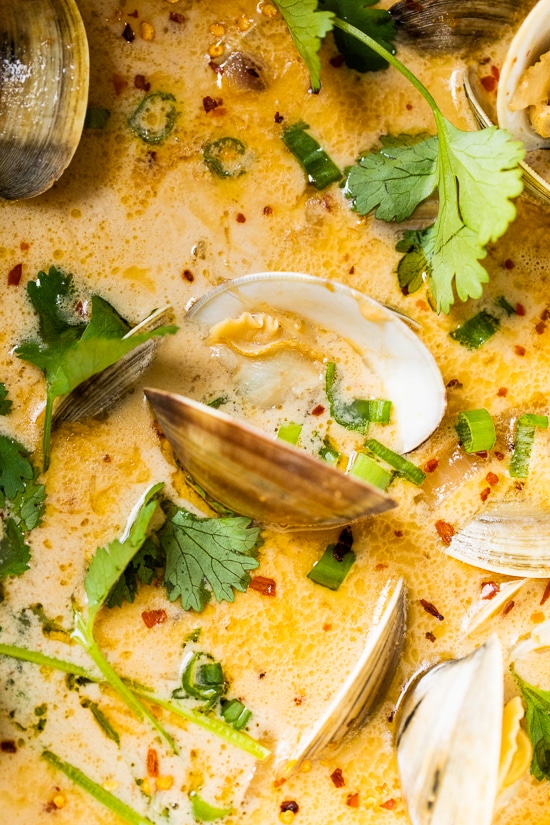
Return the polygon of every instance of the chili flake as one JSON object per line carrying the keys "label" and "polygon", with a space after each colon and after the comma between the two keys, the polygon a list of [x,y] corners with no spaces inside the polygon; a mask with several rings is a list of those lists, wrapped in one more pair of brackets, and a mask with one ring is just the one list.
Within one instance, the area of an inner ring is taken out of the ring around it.
{"label": "chili flake", "polygon": [[436,641],[436,637],[431,631],[427,631],[425,634],[426,639],[427,639],[432,642],[432,643]]}
{"label": "chili flake", "polygon": [[159,760],[158,753],[155,748],[149,748],[147,754],[147,772],[150,777],[158,777],[160,768],[159,764]]}
{"label": "chili flake", "polygon": [[184,16],[180,13],[171,11],[169,14],[169,20],[178,24],[183,24],[184,20],[185,20]]}
{"label": "chili flake", "polygon": [[394,810],[397,804],[396,800],[392,798],[391,798],[386,801],[385,802],[380,804],[380,808],[381,807],[387,810]]}
{"label": "chili flake", "polygon": [[435,527],[440,537],[445,544],[450,545],[452,537],[454,536],[454,530],[453,526],[443,520],[439,520],[435,523]]}
{"label": "chili flake", "polygon": [[290,811],[297,814],[299,810],[299,806],[297,802],[293,800],[286,800],[281,803],[280,808],[281,812]]}
{"label": "chili flake", "polygon": [[134,84],[135,88],[148,92],[150,89],[150,82],[147,82],[144,75],[140,74],[136,74],[134,78]]}
{"label": "chili flake", "polygon": [[440,621],[444,621],[444,617],[432,603],[424,599],[421,599],[420,602],[425,611]]}
{"label": "chili flake", "polygon": [[550,596],[550,580],[549,580],[546,586],[542,597],[540,603],[540,605],[542,605],[547,601]]}
{"label": "chili flake", "polygon": [[492,486],[494,486],[498,483],[499,479],[497,475],[493,472],[489,472],[488,474],[487,472],[486,478],[487,482]]}
{"label": "chili flake", "polygon": [[521,357],[523,357],[526,353],[526,349],[524,346],[520,345],[515,345],[514,348],[515,354]]}
{"label": "chili flake", "polygon": [[319,404],[311,411],[311,415],[315,416],[319,416],[323,414],[325,412],[325,408],[323,405]]}
{"label": "chili flake", "polygon": [[21,280],[22,274],[22,263],[19,263],[12,268],[8,274],[8,286],[18,286]]}
{"label": "chili flake", "polygon": [[491,491],[490,487],[485,487],[480,493],[480,497],[483,502],[485,502],[488,497],[489,496]]}
{"label": "chili flake", "polygon": [[262,576],[251,577],[249,585],[250,588],[265,596],[276,596],[276,582],[274,579]]}
{"label": "chili flake", "polygon": [[330,776],[331,779],[336,788],[340,788],[345,786],[345,780],[341,768],[336,768]]}
{"label": "chili flake", "polygon": [[121,36],[129,43],[133,42],[135,39],[135,33],[129,23],[126,23],[125,27]]}
{"label": "chili flake", "polygon": [[500,585],[493,581],[487,581],[481,583],[481,598],[485,600],[489,600],[495,597],[500,591]]}
{"label": "chili flake", "polygon": [[14,740],[2,740],[0,743],[0,751],[4,753],[9,753],[14,754],[17,750],[16,744]]}
{"label": "chili flake", "polygon": [[505,606],[502,612],[502,615],[507,615],[513,608],[515,604],[514,600],[510,600]]}
{"label": "chili flake", "polygon": [[355,793],[351,793],[347,795],[346,803],[349,807],[358,808],[359,806],[359,794],[360,793],[356,792]]}
{"label": "chili flake", "polygon": [[147,628],[150,629],[155,626],[161,624],[166,621],[167,617],[167,612],[163,609],[154,609],[154,610],[142,612],[141,616]]}
{"label": "chili flake", "polygon": [[437,469],[438,465],[438,459],[434,458],[428,460],[425,464],[423,468],[426,473],[431,473],[435,471]]}
{"label": "chili flake", "polygon": [[502,397],[506,397],[508,393],[508,389],[505,387],[501,387],[497,392],[497,396]]}

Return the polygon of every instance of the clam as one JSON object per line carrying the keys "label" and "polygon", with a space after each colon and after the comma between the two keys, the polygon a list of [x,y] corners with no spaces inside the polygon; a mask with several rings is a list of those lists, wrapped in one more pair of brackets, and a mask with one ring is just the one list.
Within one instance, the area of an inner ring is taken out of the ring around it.
{"label": "clam", "polygon": [[[66,422],[72,422],[99,415],[111,406],[133,388],[151,364],[162,338],[153,337],[136,347],[112,365],[83,382],[56,405],[52,418],[53,426]],[[126,334],[125,338],[152,331],[173,321],[173,311],[170,305],[156,310]]]}
{"label": "clam", "polygon": [[506,575],[530,578],[550,578],[550,513],[534,505],[518,502],[504,501],[485,510],[474,518],[462,529],[455,534],[446,550],[447,554],[472,566]]}
{"label": "clam", "polygon": [[396,745],[398,768],[403,795],[412,825],[491,825],[498,789],[503,716],[503,665],[501,648],[497,637],[493,635],[481,647],[463,659],[443,662],[426,673],[406,694],[399,713]]}
{"label": "clam", "polygon": [[[395,502],[378,488],[340,471],[308,453],[222,412],[180,395],[148,388],[146,394],[165,434],[180,461],[197,483],[211,496],[231,509],[260,521],[294,528],[336,526],[395,507]],[[411,450],[428,437],[438,424],[445,409],[445,391],[441,376],[432,356],[409,328],[391,311],[356,291],[330,281],[301,274],[273,272],[242,277],[218,287],[195,303],[188,312],[187,319],[198,327],[197,332],[202,334],[232,318],[237,324],[244,312],[248,318],[267,307],[270,313],[294,313],[314,326],[328,330],[352,344],[353,348],[382,380],[386,397],[392,401],[396,413],[399,448],[403,451]],[[269,384],[270,378],[263,377],[263,384]]]}
{"label": "clam", "polygon": [[29,198],[44,192],[59,178],[70,162],[79,143],[86,113],[89,73],[88,45],[84,28],[76,3],[72,0],[33,0],[23,3],[18,0],[0,0],[0,198],[9,200]]}
{"label": "clam", "polygon": [[[542,63],[537,63],[540,57],[550,51],[550,0],[539,0],[518,30],[511,44],[501,69],[495,106],[482,88],[476,67],[470,65],[464,75],[464,88],[469,105],[480,128],[486,128],[497,123],[499,127],[507,129],[514,138],[523,141],[527,151],[550,147],[550,77],[549,54]],[[521,166],[526,191],[545,204],[550,205],[550,183],[537,172],[529,163],[522,161]],[[534,79],[525,71],[538,65]],[[537,76],[542,70],[542,78]]]}
{"label": "clam", "polygon": [[406,589],[403,579],[388,581],[381,594],[375,607],[374,620],[365,640],[365,645],[358,660],[344,682],[329,702],[327,708],[311,729],[304,734],[291,754],[277,754],[275,770],[283,768],[285,774],[291,773],[305,760],[315,760],[328,749],[333,750],[356,734],[384,696],[394,676],[401,652],[406,626]]}

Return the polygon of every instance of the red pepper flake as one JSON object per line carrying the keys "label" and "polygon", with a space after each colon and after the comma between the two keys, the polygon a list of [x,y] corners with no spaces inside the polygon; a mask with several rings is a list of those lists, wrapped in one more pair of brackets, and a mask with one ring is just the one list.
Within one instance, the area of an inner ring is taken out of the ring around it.
{"label": "red pepper flake", "polygon": [[125,27],[121,36],[129,43],[133,42],[135,39],[135,33],[129,23],[126,23]]}
{"label": "red pepper flake", "polygon": [[273,208],[270,206],[268,205],[263,208],[263,214],[266,216],[271,216],[273,213]]}
{"label": "red pepper flake", "polygon": [[[404,534],[402,530],[394,530],[394,535],[398,538],[404,537],[403,536]],[[386,564],[385,566],[387,566]]]}
{"label": "red pepper flake", "polygon": [[436,641],[436,636],[431,631],[427,631],[425,634],[426,639],[427,639],[432,642],[432,643]]}
{"label": "red pepper flake", "polygon": [[439,520],[435,523],[435,527],[440,537],[445,544],[449,545],[454,534],[454,530],[453,526],[443,520]]}
{"label": "red pepper flake", "polygon": [[191,283],[194,282],[195,277],[192,271],[188,269],[184,269],[182,273],[182,278],[186,280]]}
{"label": "red pepper flake", "polygon": [[169,14],[169,20],[172,22],[179,24],[183,24],[185,20],[184,16],[180,13],[172,11]]}
{"label": "red pepper flake", "polygon": [[498,451],[495,451],[494,454],[497,459],[497,460],[502,461],[505,457],[505,456],[502,452]]}
{"label": "red pepper flake", "polygon": [[22,275],[22,263],[19,263],[12,268],[8,274],[8,286],[18,286],[20,283]]}
{"label": "red pepper flake", "polygon": [[434,458],[428,460],[425,464],[423,468],[426,473],[431,473],[435,471],[437,469],[438,465],[438,459]]}
{"label": "red pepper flake", "polygon": [[550,597],[550,581],[549,579],[546,586],[542,597],[540,603],[541,606],[545,604],[545,603]]}
{"label": "red pepper flake", "polygon": [[274,122],[279,124],[283,122],[284,120],[284,116],[282,115],[277,111],[275,114],[274,118]]}
{"label": "red pepper flake", "polygon": [[490,487],[485,487],[480,493],[480,497],[483,503],[486,501],[491,492],[491,491]]}
{"label": "red pepper flake", "polygon": [[487,450],[483,450],[475,453],[475,455],[481,458],[487,458],[488,454],[488,452]]}
{"label": "red pepper flake", "polygon": [[497,65],[492,65],[491,70],[492,75],[498,80],[499,80],[500,76],[500,71]]}
{"label": "red pepper flake", "polygon": [[223,104],[223,98],[213,98],[210,96],[205,96],[202,101],[204,111],[208,113],[212,111]]}
{"label": "red pepper flake", "polygon": [[510,600],[505,606],[502,612],[502,615],[507,615],[513,608],[515,604],[514,600]]}
{"label": "red pepper flake", "polygon": [[346,803],[349,807],[358,808],[359,806],[359,794],[360,793],[356,792],[347,795]]}
{"label": "red pepper flake", "polygon": [[515,309],[515,313],[519,316],[525,316],[526,312],[525,308],[521,303],[517,303]]}
{"label": "red pepper flake", "polygon": [[488,92],[492,92],[495,90],[497,83],[496,78],[491,75],[481,78],[481,83],[484,89]]}
{"label": "red pepper flake", "polygon": [[489,472],[488,474],[487,472],[486,478],[487,482],[492,486],[494,486],[498,483],[499,479],[497,475],[493,472]]}
{"label": "red pepper flake", "polygon": [[283,777],[278,779],[274,780],[273,785],[274,788],[278,788],[283,786],[286,782],[286,778]]}
{"label": "red pepper flake", "polygon": [[500,591],[500,585],[493,581],[487,581],[481,583],[481,599],[485,600],[489,600],[495,597]]}
{"label": "red pepper flake", "polygon": [[546,321],[550,320],[550,310],[549,308],[545,308],[542,312],[540,317],[542,321]]}
{"label": "red pepper flake", "polygon": [[413,109],[413,105],[411,103],[407,103],[406,105],[406,109],[409,111],[412,111]]}
{"label": "red pepper flake", "polygon": [[286,800],[281,803],[280,807],[280,811],[283,812],[290,811],[294,813],[299,813],[299,806],[297,802],[293,800]]}
{"label": "red pepper flake", "polygon": [[335,787],[338,788],[345,786],[345,780],[341,768],[336,768],[330,776],[331,779]]}
{"label": "red pepper flake", "polygon": [[440,621],[444,621],[444,617],[432,603],[424,599],[421,599],[420,602],[425,611]]}
{"label": "red pepper flake", "polygon": [[546,329],[546,324],[541,321],[537,323],[535,327],[535,331],[540,335],[544,333]]}
{"label": "red pepper flake", "polygon": [[330,58],[329,62],[331,66],[335,68],[339,68],[344,64],[345,60],[344,54],[343,56],[341,53]]}
{"label": "red pepper flake", "polygon": [[515,354],[521,357],[523,357],[526,353],[526,348],[521,345],[515,345],[514,348]]}
{"label": "red pepper flake", "polygon": [[301,706],[303,703],[304,699],[305,698],[301,696],[297,696],[293,698],[294,704],[297,706]]}
{"label": "red pepper flake", "polygon": [[266,677],[266,672],[260,672],[258,675],[258,677],[260,680]]}
{"label": "red pepper flake", "polygon": [[134,78],[134,84],[135,88],[148,92],[150,89],[150,82],[147,82],[144,75],[140,74],[136,74]]}
{"label": "red pepper flake", "polygon": [[159,760],[158,753],[155,748],[149,748],[147,754],[147,772],[149,777],[158,777],[160,772]]}
{"label": "red pepper flake", "polygon": [[322,627],[323,631],[327,632],[331,630],[332,630],[332,623],[325,622]]}
{"label": "red pepper flake", "polygon": [[262,576],[251,577],[249,585],[250,588],[265,596],[276,596],[276,582],[274,579]]}
{"label": "red pepper flake", "polygon": [[515,262],[511,259],[507,258],[504,262],[504,267],[509,270],[511,270],[515,268]]}
{"label": "red pepper flake", "polygon": [[[376,571],[380,571],[386,569],[387,569],[388,565],[385,563],[378,563],[377,565],[376,563],[375,569]],[[398,532],[400,531],[395,531]]]}
{"label": "red pepper flake", "polygon": [[4,753],[9,753],[13,754],[17,752],[16,744],[14,740],[2,740],[0,743],[0,751]]}
{"label": "red pepper flake", "polygon": [[497,392],[497,396],[502,397],[506,397],[508,393],[508,389],[505,387],[501,387]]}
{"label": "red pepper flake", "polygon": [[154,610],[142,612],[141,616],[147,628],[150,629],[155,626],[161,624],[166,621],[167,617],[167,612],[163,609],[154,609]]}
{"label": "red pepper flake", "polygon": [[319,416],[323,414],[325,412],[325,408],[323,405],[319,404],[311,411],[311,415],[315,416]]}
{"label": "red pepper flake", "polygon": [[116,96],[120,95],[128,85],[128,81],[121,76],[115,73],[112,77],[114,87]]}
{"label": "red pepper flake", "polygon": [[387,719],[387,720],[390,724],[393,723],[395,717],[396,711],[395,709],[388,714]]}
{"label": "red pepper flake", "polygon": [[455,378],[453,378],[448,381],[445,387],[449,389],[454,388],[462,388],[463,386],[462,382]]}
{"label": "red pepper flake", "polygon": [[128,14],[129,17],[132,17],[137,19],[139,16],[138,10],[136,9],[135,8],[134,12]]}
{"label": "red pepper flake", "polygon": [[391,798],[386,801],[385,802],[380,804],[380,808],[381,807],[387,810],[394,810],[397,804],[396,800],[392,798]]}
{"label": "red pepper flake", "polygon": [[20,244],[20,247],[21,251],[28,251],[30,247],[29,243],[24,241],[23,240]]}
{"label": "red pepper flake", "polygon": [[111,463],[112,461],[112,457],[108,454],[106,454],[105,456],[104,454],[103,461],[106,463]]}
{"label": "red pepper flake", "polygon": [[241,224],[246,222],[246,218],[244,214],[242,213],[238,213],[236,216],[236,221]]}

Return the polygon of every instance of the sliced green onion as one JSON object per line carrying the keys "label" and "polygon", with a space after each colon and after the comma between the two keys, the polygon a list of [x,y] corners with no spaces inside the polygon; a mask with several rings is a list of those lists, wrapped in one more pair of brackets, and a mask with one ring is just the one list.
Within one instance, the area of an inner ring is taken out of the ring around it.
{"label": "sliced green onion", "polygon": [[308,177],[308,181],[314,185],[316,189],[321,190],[330,184],[341,179],[342,173],[316,140],[304,130],[309,128],[308,124],[300,122],[286,128],[282,133],[281,137],[285,145],[296,158],[305,171]]}
{"label": "sliced green onion", "polygon": [[220,663],[215,661],[211,655],[203,652],[195,652],[185,668],[182,677],[182,686],[187,695],[206,701],[210,706],[225,692],[225,685],[222,667]]}
{"label": "sliced green onion", "polygon": [[93,797],[100,803],[131,825],[152,825],[152,821],[148,818],[143,816],[120,800],[70,763],[64,761],[54,753],[45,749],[40,755],[55,768],[66,775],[69,779]]}
{"label": "sliced green onion", "polygon": [[302,425],[290,421],[288,424],[282,424],[279,428],[277,434],[277,438],[291,444],[295,445],[298,443],[302,429]]}
{"label": "sliced green onion", "polygon": [[326,438],[323,444],[319,451],[319,456],[327,463],[333,466],[337,464],[340,458],[340,453],[331,445],[329,440]]}
{"label": "sliced green onion", "polygon": [[219,808],[211,805],[203,800],[196,791],[192,791],[189,795],[191,802],[193,816],[197,819],[204,822],[209,822],[226,817],[232,812],[232,808]]}
{"label": "sliced green onion", "polygon": [[399,472],[407,480],[418,486],[422,484],[426,476],[423,470],[422,470],[403,456],[396,453],[375,439],[369,439],[366,443],[366,448]]}
{"label": "sliced green onion", "polygon": [[497,318],[483,310],[450,333],[450,337],[455,340],[463,346],[470,349],[477,349],[489,339],[499,328],[500,322]]}
{"label": "sliced green onion", "polygon": [[364,481],[385,491],[392,480],[393,474],[384,468],[366,454],[361,452],[357,452],[351,466],[348,470],[348,473]]}
{"label": "sliced green onion", "polygon": [[392,402],[388,400],[376,399],[370,399],[366,402],[368,405],[368,411],[369,421],[373,423],[389,424],[391,415],[392,406]]}
{"label": "sliced green onion", "polygon": [[145,96],[134,112],[128,119],[128,124],[132,131],[146,143],[155,145],[164,141],[174,128],[176,117],[175,98],[171,93],[155,92]]}
{"label": "sliced green onion", "polygon": [[507,300],[504,296],[500,296],[496,302],[499,307],[509,316],[516,314],[516,310]]}
{"label": "sliced green onion", "polygon": [[334,591],[337,591],[347,576],[356,558],[355,554],[351,549],[351,544],[344,546],[342,552],[338,550],[343,546],[339,543],[328,545],[322,556],[314,565],[307,575],[309,579],[318,584]]}
{"label": "sliced green onion", "polygon": [[392,405],[392,401],[373,399],[375,400],[357,399],[347,402],[335,397],[334,386],[336,379],[336,364],[328,361],[326,369],[325,387],[331,414],[338,424],[350,430],[355,430],[365,434],[370,421],[385,424],[389,423]]}
{"label": "sliced green onion", "polygon": [[118,745],[120,745],[120,737],[118,733],[107,718],[101,709],[96,703],[89,699],[85,698],[80,700],[81,706],[90,710],[95,719],[107,737],[113,741]]}
{"label": "sliced green onion", "polygon": [[240,730],[246,726],[252,717],[252,712],[244,706],[244,704],[237,699],[233,699],[228,701],[223,702],[221,713],[223,718],[227,723],[232,725],[235,729]]}
{"label": "sliced green onion", "polygon": [[528,477],[530,459],[536,428],[544,429],[548,429],[548,416],[544,415],[524,414],[518,420],[516,426],[515,446],[510,463],[510,476],[517,478],[524,478]]}
{"label": "sliced green onion", "polygon": [[467,453],[473,453],[492,449],[496,441],[496,434],[493,420],[487,409],[480,409],[463,411],[459,413],[456,428],[459,440],[464,449]]}
{"label": "sliced green onion", "polygon": [[89,107],[86,112],[83,129],[91,129],[100,130],[104,129],[110,117],[110,111],[105,108],[97,108]]}
{"label": "sliced green onion", "polygon": [[204,161],[212,173],[221,178],[235,178],[247,172],[250,167],[252,160],[252,154],[247,148],[243,142],[233,137],[224,137],[207,144],[203,151],[203,157]]}

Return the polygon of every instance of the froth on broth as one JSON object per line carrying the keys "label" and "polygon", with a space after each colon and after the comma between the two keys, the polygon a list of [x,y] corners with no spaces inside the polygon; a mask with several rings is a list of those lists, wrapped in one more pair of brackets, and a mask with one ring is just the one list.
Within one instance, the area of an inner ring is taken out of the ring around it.
{"label": "froth on broth", "polygon": [[[1,203],[0,276],[3,280],[0,334],[0,374],[13,400],[13,413],[0,420],[0,429],[35,451],[41,440],[45,383],[39,370],[15,357],[14,346],[36,332],[36,321],[26,294],[25,283],[52,264],[72,273],[79,288],[103,296],[133,323],[169,301],[181,325],[187,304],[224,280],[250,273],[284,269],[339,280],[411,316],[420,326],[419,335],[436,358],[448,390],[448,408],[441,427],[409,457],[429,472],[423,489],[398,478],[390,488],[400,507],[352,527],[357,561],[338,593],[316,586],[305,576],[338,531],[285,533],[264,529],[258,574],[276,581],[274,597],[251,589],[198,615],[167,601],[163,587],[141,585],[135,603],[101,613],[97,639],[117,671],[167,696],[178,683],[185,639],[200,626],[198,647],[222,662],[232,690],[254,714],[248,732],[273,750],[280,765],[317,717],[357,657],[370,625],[378,595],[388,580],[403,576],[409,589],[408,628],[402,659],[387,696],[356,740],[283,780],[269,761],[263,764],[189,725],[171,726],[183,752],[179,760],[110,693],[94,685],[72,692],[62,674],[6,658],[0,659],[0,740],[13,742],[15,752],[0,752],[0,803],[5,820],[23,825],[117,823],[118,819],[39,758],[43,748],[51,749],[155,822],[192,823],[188,793],[197,787],[210,803],[234,809],[225,822],[270,825],[294,819],[303,825],[373,825],[408,821],[396,771],[393,712],[404,686],[417,671],[443,659],[464,656],[495,631],[506,651],[548,617],[550,601],[540,605],[546,581],[530,580],[507,607],[469,637],[464,624],[481,605],[482,583],[507,579],[448,558],[436,522],[459,527],[489,503],[507,494],[547,508],[550,475],[546,432],[538,432],[528,478],[519,485],[508,474],[507,423],[521,413],[547,411],[550,365],[548,288],[550,244],[547,215],[530,199],[519,199],[517,221],[483,261],[491,277],[480,303],[457,304],[447,317],[431,311],[425,291],[403,296],[395,277],[397,228],[355,215],[337,185],[317,193],[280,140],[282,126],[304,120],[341,169],[387,134],[434,132],[431,113],[412,87],[394,69],[362,76],[341,65],[330,36],[322,49],[323,86],[319,95],[310,95],[307,75],[280,16],[250,2],[80,0],[91,53],[90,106],[109,108],[110,118],[103,130],[86,129],[72,164],[52,190],[29,202]],[[167,496],[197,513],[207,513],[155,428],[142,386],[216,394],[225,380],[214,358],[197,359],[180,334],[165,341],[144,383],[102,418],[61,426],[53,435],[45,521],[31,533],[32,565],[23,576],[7,580],[0,610],[0,641],[29,647],[88,666],[84,652],[56,637],[45,637],[31,605],[41,604],[46,615],[71,628],[73,594],[81,596],[86,568],[96,548],[120,536],[132,507],[148,484],[163,480]],[[399,55],[433,93],[445,115],[461,128],[475,128],[461,89],[461,72],[469,59],[499,66],[508,38],[463,55],[424,57],[402,47]],[[455,423],[458,411],[486,407],[502,426],[503,448],[457,463]],[[128,119],[143,97],[145,88],[174,95],[178,119],[168,140],[147,146],[128,127]],[[470,352],[448,337],[451,329],[502,295],[518,310],[480,350]],[[526,775],[513,799],[494,817],[497,825],[541,825],[549,819],[549,786]],[[251,155],[249,170],[235,178],[216,178],[202,161],[205,144],[229,135],[243,141]],[[216,71],[211,62],[240,51],[254,60],[262,81],[251,88]],[[120,749],[107,738],[80,700],[84,695],[99,703],[122,736]],[[543,655],[531,679],[550,689],[550,672]],[[156,749],[164,781],[147,775],[148,750]],[[166,610],[166,621],[148,629],[143,612]],[[8,286],[8,273],[22,263],[21,284]],[[511,676],[505,675],[506,700],[518,692]],[[441,619],[424,610],[421,599],[436,606]]]}

